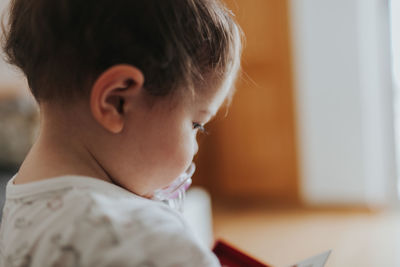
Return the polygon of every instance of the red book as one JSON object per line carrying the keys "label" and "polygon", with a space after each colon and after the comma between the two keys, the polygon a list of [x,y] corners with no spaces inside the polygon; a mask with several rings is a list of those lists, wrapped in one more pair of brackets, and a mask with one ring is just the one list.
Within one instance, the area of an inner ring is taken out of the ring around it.
{"label": "red book", "polygon": [[272,267],[272,266],[264,264],[253,258],[247,255],[235,248],[222,241],[218,240],[213,249],[213,251],[218,258],[220,262],[223,267]]}
{"label": "red book", "polygon": [[[245,254],[236,248],[233,247],[225,242],[218,240],[214,246],[213,251],[219,260],[223,267],[273,267],[270,265],[265,264]],[[295,267],[323,267],[325,264],[331,252],[330,250],[329,250],[302,261],[298,263],[290,266]]]}

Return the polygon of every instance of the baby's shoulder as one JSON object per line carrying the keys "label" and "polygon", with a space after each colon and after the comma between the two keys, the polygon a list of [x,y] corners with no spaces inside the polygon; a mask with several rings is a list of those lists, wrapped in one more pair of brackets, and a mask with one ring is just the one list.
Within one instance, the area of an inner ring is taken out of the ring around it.
{"label": "baby's shoulder", "polygon": [[136,237],[141,234],[144,234],[154,228],[159,229],[167,229],[170,227],[184,229],[188,228],[181,214],[173,210],[163,203],[158,202],[133,195],[129,197],[125,195],[121,195],[98,191],[94,191],[90,190],[72,190],[56,200],[63,202],[64,208],[60,216],[64,216],[69,225],[72,225],[78,229],[87,224],[91,226],[90,229],[96,231],[108,226],[112,226],[116,232],[121,232],[122,238],[134,233]]}
{"label": "baby's shoulder", "polygon": [[209,250],[198,242],[180,214],[161,203],[139,198],[117,198],[99,193],[91,193],[86,196],[89,200],[85,212],[75,219],[74,232],[74,243],[79,245],[86,249],[90,248],[94,252],[85,255],[100,255],[96,258],[91,257],[84,261],[95,266],[125,266],[127,262],[139,264],[150,264],[150,266],[188,266],[189,262],[195,266],[218,266],[216,259]]}
{"label": "baby's shoulder", "polygon": [[4,253],[10,260],[19,259],[23,256],[40,264],[35,266],[51,266],[67,262],[66,266],[141,266],[147,264],[151,266],[218,266],[218,262],[209,249],[202,246],[196,239],[180,214],[164,204],[116,190],[95,190],[89,187],[79,187],[73,186],[15,199],[6,203],[7,208],[5,224],[1,226],[5,241],[15,240],[2,249],[0,241],[0,254]]}
{"label": "baby's shoulder", "polygon": [[[114,194],[108,194],[104,192],[87,192],[79,198],[85,198],[86,208],[84,214],[86,217],[97,218],[106,218],[117,226],[129,226],[135,223],[139,226],[146,227],[151,227],[155,224],[162,223],[166,224],[169,222],[182,227],[186,227],[186,225],[181,214],[167,206],[163,203],[140,197],[132,194],[132,197],[121,196]],[[72,195],[71,199],[75,200],[77,198]]]}

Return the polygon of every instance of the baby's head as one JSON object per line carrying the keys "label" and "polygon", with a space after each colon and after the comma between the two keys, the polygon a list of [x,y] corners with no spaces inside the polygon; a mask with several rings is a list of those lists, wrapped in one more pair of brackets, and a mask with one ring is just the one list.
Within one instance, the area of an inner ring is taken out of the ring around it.
{"label": "baby's head", "polygon": [[139,195],[148,195],[156,189],[166,186],[189,166],[197,150],[196,134],[215,114],[224,101],[231,97],[233,85],[239,66],[241,45],[239,29],[228,10],[217,0],[50,0],[14,0],[11,6],[9,22],[5,36],[4,49],[10,62],[20,68],[25,74],[32,93],[40,106],[42,118],[42,130],[59,134],[63,132],[65,138],[69,138],[74,145],[80,144],[82,149],[76,148],[76,153],[89,153],[112,181]]}

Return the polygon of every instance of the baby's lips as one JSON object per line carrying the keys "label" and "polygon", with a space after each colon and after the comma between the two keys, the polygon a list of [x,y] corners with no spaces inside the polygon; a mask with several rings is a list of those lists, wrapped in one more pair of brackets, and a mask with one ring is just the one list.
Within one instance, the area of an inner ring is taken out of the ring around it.
{"label": "baby's lips", "polygon": [[173,199],[177,197],[188,189],[192,182],[191,177],[193,174],[195,170],[195,164],[192,162],[185,172],[180,175],[172,182],[167,186],[163,188],[156,190],[153,194],[152,199],[160,200]]}
{"label": "baby's lips", "polygon": [[195,164],[192,162],[185,172],[178,176],[178,178],[177,178],[168,185],[162,188],[161,190],[170,189],[176,189],[178,188],[173,188],[176,183],[183,184],[181,185],[185,187],[185,191],[190,185],[191,184],[187,185],[186,181],[188,181],[194,173],[195,169]]}
{"label": "baby's lips", "polygon": [[[162,190],[170,188],[175,182],[181,180],[179,179],[183,179],[185,181],[189,179],[194,174],[195,168],[195,164],[192,162],[188,168],[187,168],[185,172],[180,175],[168,185],[160,189]],[[187,189],[190,185],[186,187],[184,188]]]}

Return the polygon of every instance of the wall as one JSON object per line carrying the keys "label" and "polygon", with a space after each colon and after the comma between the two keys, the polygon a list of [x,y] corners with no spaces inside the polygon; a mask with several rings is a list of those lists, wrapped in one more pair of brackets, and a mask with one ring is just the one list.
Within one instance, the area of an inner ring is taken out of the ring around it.
{"label": "wall", "polygon": [[388,12],[387,1],[374,0],[291,0],[291,19],[296,87],[298,136],[300,150],[301,194],[304,201],[310,205],[384,205],[392,202],[396,195],[395,188],[396,180],[394,147],[392,90],[391,86]]}
{"label": "wall", "polygon": [[228,110],[228,116],[224,116],[226,111],[223,107],[218,116],[210,123],[206,127],[211,134],[200,142],[200,148],[197,162],[198,166],[194,179],[195,183],[205,186],[210,192],[214,200],[218,200],[225,203],[232,202],[243,204],[257,202],[262,205],[287,204],[298,204],[298,189],[297,150],[293,98],[292,73],[290,46],[290,41],[288,11],[287,1],[267,0],[225,0],[229,8],[231,8],[244,33],[246,40],[244,47],[242,59],[242,72],[236,84],[236,93],[232,103]]}

